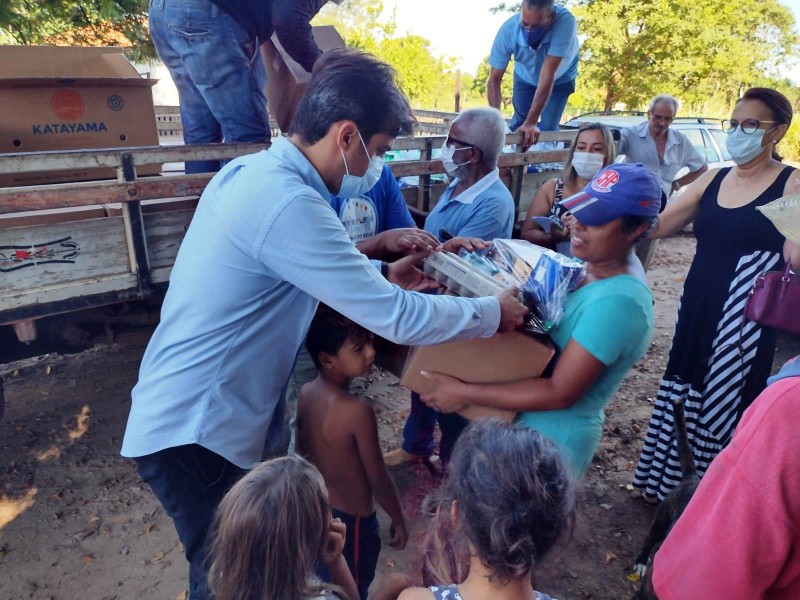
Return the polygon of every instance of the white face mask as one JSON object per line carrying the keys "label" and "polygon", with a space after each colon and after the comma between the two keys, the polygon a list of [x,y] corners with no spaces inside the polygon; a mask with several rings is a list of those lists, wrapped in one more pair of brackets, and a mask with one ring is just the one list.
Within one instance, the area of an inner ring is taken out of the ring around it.
{"label": "white face mask", "polygon": [[467,165],[469,161],[462,163],[455,163],[453,159],[456,151],[468,149],[468,147],[462,148],[457,148],[447,145],[445,141],[441,149],[441,159],[446,172],[449,176],[453,176],[460,167]]}
{"label": "white face mask", "polygon": [[[346,158],[342,149],[340,148],[346,171],[344,176],[337,196],[344,198],[358,198],[365,194],[375,186],[379,180],[384,166],[384,159],[377,156],[370,157],[370,163],[366,173],[362,176],[357,176],[349,174],[349,170]],[[359,138],[366,154],[370,155],[359,131]]]}
{"label": "white face mask", "polygon": [[604,165],[605,156],[602,154],[580,151],[576,151],[573,156],[572,165],[579,177],[583,179],[591,179]]}
{"label": "white face mask", "polygon": [[758,129],[751,134],[745,134],[739,126],[731,133],[726,137],[726,147],[731,156],[732,160],[738,165],[746,164],[761,154],[766,148],[762,147],[763,136],[768,132],[762,129]]}

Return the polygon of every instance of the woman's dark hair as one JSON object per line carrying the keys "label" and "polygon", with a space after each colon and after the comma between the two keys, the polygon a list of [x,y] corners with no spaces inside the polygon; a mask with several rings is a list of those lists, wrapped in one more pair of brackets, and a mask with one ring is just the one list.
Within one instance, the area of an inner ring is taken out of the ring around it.
{"label": "woman's dark hair", "polygon": [[392,67],[369,54],[358,50],[345,48],[328,51],[315,62],[307,89],[300,101],[289,129],[289,135],[298,135],[304,144],[311,145],[323,138],[334,123],[344,120],[353,120],[356,124],[366,144],[375,133],[385,133],[393,137],[412,134],[415,121],[408,100],[396,83],[396,72]]}
{"label": "woman's dark hair", "polygon": [[[772,116],[772,120],[776,121],[776,125],[782,125],[791,126],[793,114],[793,110],[791,102],[782,94],[774,89],[761,87],[755,87],[747,90],[737,103],[746,100],[757,100],[764,104],[770,112]],[[782,161],[782,158],[773,147],[772,157],[776,160]]]}
{"label": "woman's dark hair", "polygon": [[310,325],[305,344],[318,370],[322,370],[319,360],[319,353],[324,352],[332,356],[336,355],[347,340],[351,340],[354,346],[362,346],[373,336],[369,331],[325,305],[320,304]]}
{"label": "woman's dark hair", "polygon": [[211,556],[213,560],[209,573],[209,584],[217,600],[271,600],[275,598],[298,600],[319,595],[325,590],[345,593],[331,585],[313,586],[314,565],[319,561],[328,538],[330,508],[322,476],[309,462],[297,456],[288,456],[259,464],[232,487],[219,505],[211,530]]}
{"label": "woman's dark hair", "polygon": [[620,228],[623,234],[627,234],[634,231],[643,224],[647,224],[649,226],[632,242],[635,245],[649,234],[658,222],[658,217],[647,217],[632,215],[624,215],[621,219]]}
{"label": "woman's dark hair", "polygon": [[[552,443],[537,432],[496,418],[476,420],[461,434],[453,452],[447,476],[440,488],[426,504],[429,511],[435,514],[437,523],[431,528],[422,567],[423,580],[439,579],[428,584],[463,581],[471,548],[490,572],[492,582],[503,586],[513,579],[532,574],[532,569],[574,523],[575,503],[573,479],[565,461]],[[456,523],[451,522],[451,508],[455,503],[457,515]]]}

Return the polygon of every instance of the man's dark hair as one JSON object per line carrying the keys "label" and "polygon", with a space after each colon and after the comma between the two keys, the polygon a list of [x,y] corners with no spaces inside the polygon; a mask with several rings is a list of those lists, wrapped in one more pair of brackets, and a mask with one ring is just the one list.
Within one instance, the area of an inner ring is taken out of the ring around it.
{"label": "man's dark hair", "polygon": [[336,355],[347,340],[351,340],[354,346],[362,346],[372,337],[369,331],[325,305],[320,304],[307,333],[306,346],[318,370],[322,370],[318,355],[323,352],[332,356]]}
{"label": "man's dark hair", "polygon": [[356,124],[366,144],[375,133],[384,133],[394,137],[413,134],[414,118],[407,98],[396,83],[396,72],[391,66],[362,51],[351,49],[335,49],[326,53],[315,63],[307,89],[299,104],[289,130],[289,135],[298,135],[304,144],[314,144],[325,136],[334,123],[344,120],[353,120]]}
{"label": "man's dark hair", "polygon": [[554,0],[524,0],[523,3],[527,9],[535,9],[539,10],[546,9],[554,9]]}

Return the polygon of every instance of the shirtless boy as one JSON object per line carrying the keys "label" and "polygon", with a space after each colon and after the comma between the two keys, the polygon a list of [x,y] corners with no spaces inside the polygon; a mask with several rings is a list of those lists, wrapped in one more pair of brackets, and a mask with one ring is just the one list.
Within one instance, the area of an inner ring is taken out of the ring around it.
{"label": "shirtless boy", "polygon": [[372,407],[365,401],[348,393],[351,378],[368,374],[374,360],[373,337],[371,333],[327,307],[320,305],[308,332],[306,345],[320,373],[315,380],[303,386],[299,395],[296,426],[296,450],[315,464],[324,477],[334,517],[340,518],[348,526],[344,555],[356,582],[362,599],[366,599],[369,586],[373,579],[380,550],[379,526],[375,511],[375,499],[392,519],[390,547],[401,549],[406,545],[408,533],[395,486],[385,467],[379,442],[376,419]]}

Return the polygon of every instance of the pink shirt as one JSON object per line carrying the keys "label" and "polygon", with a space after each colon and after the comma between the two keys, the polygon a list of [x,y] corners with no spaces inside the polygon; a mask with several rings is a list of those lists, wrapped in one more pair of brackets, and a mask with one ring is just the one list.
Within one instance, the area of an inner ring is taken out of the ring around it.
{"label": "pink shirt", "polygon": [[730,600],[762,598],[770,600],[800,600],[800,377],[788,377],[769,386],[746,412],[731,442],[711,464],[692,500],[654,559],[653,584],[660,600]]}

